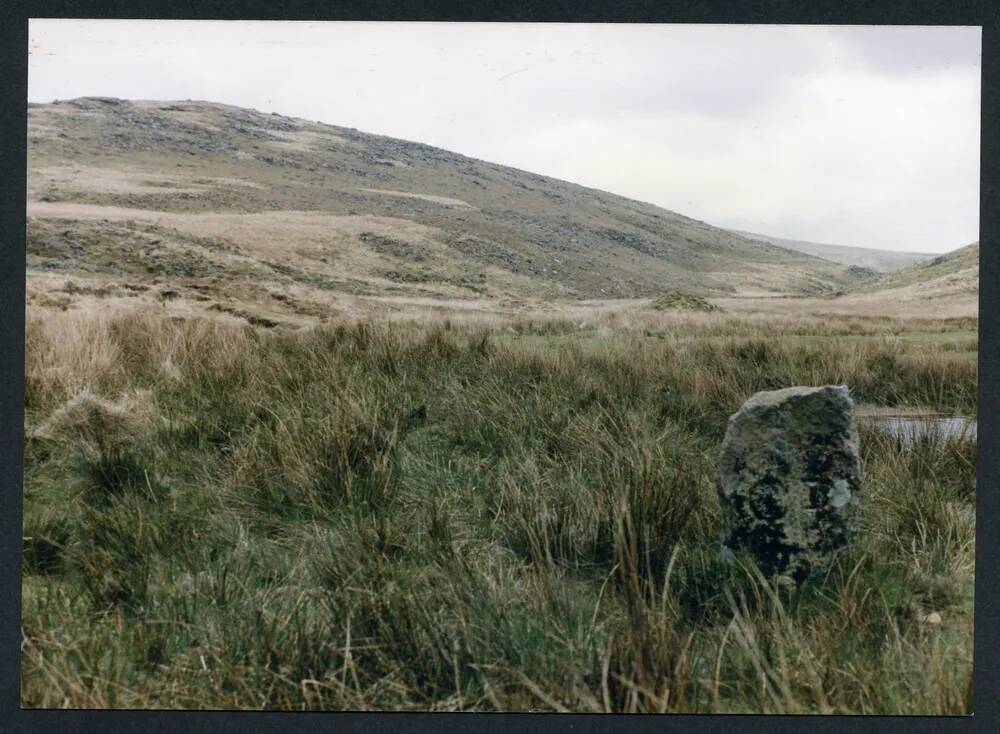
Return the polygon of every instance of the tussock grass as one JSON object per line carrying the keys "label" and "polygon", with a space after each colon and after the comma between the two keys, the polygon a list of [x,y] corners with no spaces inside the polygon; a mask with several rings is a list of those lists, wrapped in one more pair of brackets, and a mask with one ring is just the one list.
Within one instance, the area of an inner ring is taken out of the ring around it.
{"label": "tussock grass", "polygon": [[861,539],[823,578],[797,590],[774,585],[743,559],[727,565],[718,557],[715,461],[728,416],[755,390],[805,383],[848,384],[856,401],[884,405],[924,405],[946,412],[975,413],[976,362],[894,335],[911,324],[757,322],[713,313],[650,320],[630,312],[608,316],[603,323],[525,319],[340,324],[297,333],[267,333],[206,320],[175,320],[143,313],[106,318],[58,312],[28,318],[22,702],[27,707],[123,707],[839,713],[960,713],[968,711],[971,668],[975,445],[954,441],[921,442],[912,451],[877,433],[862,429],[866,501]]}

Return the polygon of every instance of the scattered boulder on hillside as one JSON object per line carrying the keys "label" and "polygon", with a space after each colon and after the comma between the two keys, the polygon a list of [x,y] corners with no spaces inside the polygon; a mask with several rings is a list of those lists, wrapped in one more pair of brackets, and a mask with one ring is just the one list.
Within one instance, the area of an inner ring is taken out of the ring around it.
{"label": "scattered boulder on hillside", "polygon": [[680,291],[670,291],[653,300],[650,305],[654,310],[682,310],[708,312],[722,311],[721,309],[700,296]]}
{"label": "scattered boulder on hillside", "polygon": [[74,257],[82,254],[84,250],[83,245],[76,241],[64,236],[52,236],[43,240],[40,246],[29,239],[29,252],[36,254],[54,257]]}
{"label": "scattered boulder on hillside", "polygon": [[845,386],[797,387],[756,393],[730,418],[721,453],[718,490],[720,498],[725,546],[731,551],[748,550],[765,576],[786,575],[799,582],[828,566],[836,554],[849,543],[858,526],[860,483],[859,440],[854,420],[853,403]]}

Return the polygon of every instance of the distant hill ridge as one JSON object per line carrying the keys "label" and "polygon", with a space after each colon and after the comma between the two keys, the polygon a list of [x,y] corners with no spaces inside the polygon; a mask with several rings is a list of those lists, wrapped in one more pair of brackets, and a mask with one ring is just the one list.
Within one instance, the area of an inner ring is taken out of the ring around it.
{"label": "distant hill ridge", "polygon": [[761,240],[789,249],[818,257],[845,265],[866,268],[881,273],[892,273],[913,264],[933,259],[937,254],[886,250],[787,239],[738,230],[730,231],[755,240]]}

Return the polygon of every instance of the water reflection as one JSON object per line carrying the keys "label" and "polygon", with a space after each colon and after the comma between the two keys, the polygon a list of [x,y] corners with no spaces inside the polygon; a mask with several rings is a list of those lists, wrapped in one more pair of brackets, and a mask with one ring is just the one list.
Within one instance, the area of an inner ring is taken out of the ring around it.
{"label": "water reflection", "polygon": [[920,439],[929,438],[938,440],[953,439],[976,441],[977,433],[977,423],[975,419],[960,417],[914,416],[874,416],[861,418],[862,422],[884,433],[900,439],[905,446],[911,446]]}

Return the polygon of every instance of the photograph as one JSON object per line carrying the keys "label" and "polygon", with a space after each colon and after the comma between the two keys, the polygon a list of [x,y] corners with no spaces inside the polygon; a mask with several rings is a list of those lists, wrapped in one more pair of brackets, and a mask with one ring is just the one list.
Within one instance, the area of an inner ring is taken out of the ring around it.
{"label": "photograph", "polygon": [[20,560],[20,704],[23,709],[968,716],[973,713],[979,286],[982,26],[227,20],[32,18],[28,21],[22,552]]}

